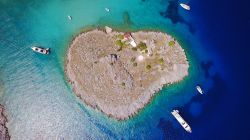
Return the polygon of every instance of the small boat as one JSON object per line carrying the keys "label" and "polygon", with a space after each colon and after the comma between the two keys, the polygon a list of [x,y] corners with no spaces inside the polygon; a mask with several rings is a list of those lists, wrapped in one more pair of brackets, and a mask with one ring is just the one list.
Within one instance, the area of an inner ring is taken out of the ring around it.
{"label": "small boat", "polygon": [[34,46],[30,48],[35,52],[40,53],[46,55],[48,55],[50,52],[50,48],[44,48],[36,46]]}
{"label": "small boat", "polygon": [[186,10],[190,10],[190,6],[186,4],[182,3],[180,3],[180,6]]}
{"label": "small boat", "polygon": [[110,9],[109,8],[105,8],[106,11],[109,12],[110,12]]}
{"label": "small boat", "polygon": [[180,115],[178,110],[173,110],[171,113],[181,125],[187,132],[191,133],[192,131],[191,127],[189,125]]}
{"label": "small boat", "polygon": [[199,85],[196,86],[197,91],[201,94],[203,94],[203,91]]}
{"label": "small boat", "polygon": [[72,20],[72,17],[69,15],[67,16],[69,20]]}

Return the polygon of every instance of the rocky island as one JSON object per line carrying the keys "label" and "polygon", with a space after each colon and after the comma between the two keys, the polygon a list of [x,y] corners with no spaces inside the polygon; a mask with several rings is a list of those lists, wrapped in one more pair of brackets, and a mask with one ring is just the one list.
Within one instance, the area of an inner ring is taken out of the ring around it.
{"label": "rocky island", "polygon": [[76,95],[86,103],[94,108],[96,108],[108,115],[120,120],[127,119],[135,114],[147,104],[155,93],[156,93],[165,85],[171,84],[182,80],[188,73],[189,65],[184,51],[176,40],[166,33],[150,31],[141,31],[129,33],[114,31],[110,28],[106,26],[106,30],[96,29],[84,32],[75,37],[68,49],[65,66],[65,73]]}

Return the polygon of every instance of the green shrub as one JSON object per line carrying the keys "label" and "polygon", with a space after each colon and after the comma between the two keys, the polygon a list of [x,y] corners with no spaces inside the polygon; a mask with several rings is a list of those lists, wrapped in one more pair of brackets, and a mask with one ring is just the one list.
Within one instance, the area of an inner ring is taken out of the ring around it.
{"label": "green shrub", "polygon": [[133,63],[133,66],[136,67],[137,65],[137,63]]}
{"label": "green shrub", "polygon": [[121,40],[124,38],[124,35],[120,34],[119,35],[118,33],[117,38]]}
{"label": "green shrub", "polygon": [[163,65],[164,61],[163,57],[162,59],[161,57],[159,60],[158,58],[158,63],[161,65]]}
{"label": "green shrub", "polygon": [[145,43],[141,42],[137,45],[137,49],[138,48],[141,50],[139,51],[143,51],[147,49],[147,45]]}
{"label": "green shrub", "polygon": [[170,46],[174,46],[175,45],[175,41],[171,41],[167,44]]}
{"label": "green shrub", "polygon": [[131,62],[134,62],[136,58],[134,57],[132,57],[131,60]]}
{"label": "green shrub", "polygon": [[132,47],[133,52],[134,51],[137,51],[137,47]]}
{"label": "green shrub", "polygon": [[122,86],[125,86],[125,82],[122,82]]}
{"label": "green shrub", "polygon": [[122,41],[121,40],[117,40],[115,43],[117,46],[122,47],[123,45]]}
{"label": "green shrub", "polygon": [[151,65],[147,65],[146,68],[148,70],[152,69],[151,68]]}

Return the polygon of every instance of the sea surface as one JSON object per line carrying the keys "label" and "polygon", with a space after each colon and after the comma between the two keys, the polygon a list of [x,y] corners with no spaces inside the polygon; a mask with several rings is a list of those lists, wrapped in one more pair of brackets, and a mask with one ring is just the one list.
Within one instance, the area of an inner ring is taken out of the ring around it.
{"label": "sea surface", "polygon": [[[246,90],[249,73],[249,59],[245,53],[249,50],[249,45],[241,40],[249,40],[250,22],[246,6],[243,2],[241,8],[236,8],[236,1],[214,0],[103,0],[0,0],[0,103],[5,106],[8,119],[7,126],[12,139],[16,140],[43,139],[75,140],[86,139],[143,139],[147,140],[162,139],[176,140],[185,139],[245,139],[250,130],[246,125],[250,123],[246,118],[250,118],[247,100],[250,96]],[[165,32],[173,36],[184,48],[190,63],[189,76],[180,82],[163,88],[139,114],[125,121],[120,121],[110,118],[98,111],[87,106],[78,99],[65,79],[64,72],[64,61],[67,48],[74,36],[87,28],[105,26],[109,26],[118,30],[130,31],[143,30],[155,30]],[[178,109],[187,122],[191,125],[193,132],[190,134],[184,131],[170,113],[174,109]],[[47,56],[34,53],[30,48],[33,44],[51,48],[51,54]],[[191,7],[191,11],[186,11],[179,6],[179,2],[187,2]],[[199,83],[205,91],[204,95],[198,94],[195,87]],[[104,10],[109,7],[110,13]],[[69,14],[73,20],[67,19]]]}

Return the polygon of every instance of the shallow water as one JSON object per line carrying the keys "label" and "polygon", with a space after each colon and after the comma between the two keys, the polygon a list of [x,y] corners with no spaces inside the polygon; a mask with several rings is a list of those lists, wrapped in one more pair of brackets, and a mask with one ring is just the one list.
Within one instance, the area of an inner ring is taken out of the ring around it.
{"label": "shallow water", "polygon": [[[10,135],[14,139],[96,139],[159,139],[170,138],[175,139],[184,138],[188,139],[192,136],[186,133],[173,118],[170,113],[173,108],[179,108],[187,118],[186,120],[194,125],[195,131],[197,123],[194,120],[200,117],[204,112],[204,104],[212,100],[206,100],[197,93],[194,86],[198,83],[202,85],[207,93],[213,89],[217,80],[214,74],[219,74],[219,80],[224,78],[227,72],[225,71],[219,55],[210,48],[200,40],[199,24],[194,17],[195,13],[185,11],[177,6],[172,6],[172,14],[178,10],[179,14],[175,15],[177,23],[173,23],[164,13],[168,7],[168,0],[158,0],[121,0],[118,2],[114,0],[101,1],[95,0],[90,1],[84,0],[76,0],[68,1],[62,0],[40,1],[21,0],[23,1],[5,1],[1,0],[0,5],[0,79],[3,91],[0,95],[2,95],[1,102],[6,108],[9,120],[8,125]],[[119,122],[102,114],[102,113],[87,106],[77,99],[65,79],[63,69],[65,53],[69,44],[73,37],[83,29],[92,26],[103,26],[108,25],[123,30],[137,30],[141,29],[160,30],[168,33],[176,38],[186,51],[190,63],[189,76],[183,81],[165,88],[157,94],[149,104],[136,116],[128,120]],[[35,44],[51,48],[52,52],[50,56],[42,56],[31,51],[29,47]],[[68,20],[67,15],[72,15],[72,21]],[[210,61],[213,62],[212,68],[208,66]],[[105,7],[109,8],[110,12],[105,11]]]}

